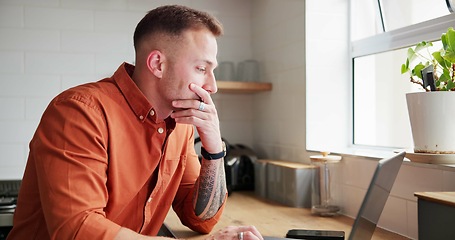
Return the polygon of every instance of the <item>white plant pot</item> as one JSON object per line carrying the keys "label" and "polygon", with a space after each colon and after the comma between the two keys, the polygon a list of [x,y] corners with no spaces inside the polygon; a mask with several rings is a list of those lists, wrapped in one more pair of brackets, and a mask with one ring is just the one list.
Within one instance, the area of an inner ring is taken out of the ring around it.
{"label": "white plant pot", "polygon": [[455,154],[455,92],[439,91],[434,92],[419,92],[406,94],[408,110],[410,120],[415,153],[444,154]]}

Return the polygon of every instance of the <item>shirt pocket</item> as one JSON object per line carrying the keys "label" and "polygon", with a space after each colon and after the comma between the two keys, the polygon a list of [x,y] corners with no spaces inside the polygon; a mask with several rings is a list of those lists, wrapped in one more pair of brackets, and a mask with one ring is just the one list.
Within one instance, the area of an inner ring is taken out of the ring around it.
{"label": "shirt pocket", "polygon": [[183,170],[186,164],[186,159],[188,158],[184,155],[179,156],[181,157],[167,157],[164,163],[164,165],[162,169],[163,173],[168,176],[172,176],[179,172],[183,172]]}

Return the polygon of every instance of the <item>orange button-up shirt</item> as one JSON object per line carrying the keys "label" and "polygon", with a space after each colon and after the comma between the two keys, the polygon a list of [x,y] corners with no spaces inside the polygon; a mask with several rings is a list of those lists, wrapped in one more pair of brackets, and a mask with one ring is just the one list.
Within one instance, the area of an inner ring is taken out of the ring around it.
{"label": "orange button-up shirt", "polygon": [[194,128],[190,125],[177,124],[172,120],[158,121],[154,112],[153,107],[141,92],[130,77],[134,70],[134,66],[123,63],[112,77],[70,89],[62,93],[53,100],[45,111],[34,136],[30,143],[30,152],[20,191],[12,230],[7,238],[12,239],[112,239],[118,232],[121,226],[129,228],[142,234],[151,235],[157,234],[171,206],[185,225],[198,232],[208,233],[220,218],[223,206],[213,218],[204,221],[195,215],[192,202],[194,184],[199,174],[200,166],[194,147]]}

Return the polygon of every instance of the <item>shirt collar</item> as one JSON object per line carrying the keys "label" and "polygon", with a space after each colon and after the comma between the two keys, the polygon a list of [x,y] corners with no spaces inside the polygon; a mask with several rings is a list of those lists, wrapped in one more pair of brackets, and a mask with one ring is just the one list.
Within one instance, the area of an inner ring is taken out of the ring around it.
{"label": "shirt collar", "polygon": [[[133,74],[135,66],[124,62],[117,70],[114,74],[113,78],[131,108],[139,120],[143,122],[148,117],[150,113],[153,108],[151,104],[143,94],[132,79],[131,76]],[[156,115],[153,115],[152,118],[155,123],[156,121]]]}

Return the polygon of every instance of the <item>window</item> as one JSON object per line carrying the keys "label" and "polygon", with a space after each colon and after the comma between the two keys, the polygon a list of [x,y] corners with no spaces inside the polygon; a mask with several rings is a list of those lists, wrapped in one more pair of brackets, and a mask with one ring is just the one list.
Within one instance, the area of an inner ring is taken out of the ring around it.
{"label": "window", "polygon": [[421,41],[437,41],[447,28],[455,25],[455,15],[452,11],[455,0],[332,0],[329,7],[325,1],[310,0],[306,2],[306,105],[307,117],[306,121],[307,149],[317,151],[326,150],[344,152],[345,149],[355,146],[398,148],[411,148],[412,138],[408,118],[405,93],[420,91],[417,85],[409,83],[408,76],[400,73],[401,64],[405,61],[407,48]]}
{"label": "window", "polygon": [[[446,0],[403,0],[399,1],[385,0],[379,1],[371,0],[369,5],[363,0],[352,0],[351,31],[351,49],[353,88],[353,144],[385,147],[408,148],[412,147],[412,140],[405,98],[406,93],[418,91],[424,91],[416,85],[409,82],[409,76],[400,74],[401,63],[405,63],[407,48],[423,40],[428,41],[434,41],[439,39],[442,33],[446,31],[449,26],[454,26],[455,15],[450,13],[450,4],[446,4]],[[366,14],[379,16],[374,19],[362,21],[361,17]],[[361,39],[357,39],[363,36],[369,36]],[[435,42],[436,47],[441,43]],[[367,8],[370,13],[365,13]]]}

